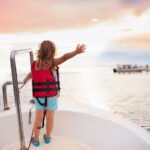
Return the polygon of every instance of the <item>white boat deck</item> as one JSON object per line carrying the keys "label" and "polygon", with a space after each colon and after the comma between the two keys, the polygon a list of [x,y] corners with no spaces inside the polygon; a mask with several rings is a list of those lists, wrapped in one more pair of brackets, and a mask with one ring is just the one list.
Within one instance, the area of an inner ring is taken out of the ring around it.
{"label": "white boat deck", "polygon": [[[59,136],[54,136],[53,135],[52,140],[50,144],[45,144],[42,137],[40,139],[40,146],[38,147],[36,147],[31,144],[30,150],[36,150],[34,149],[39,150],[91,150],[86,146],[73,139],[67,137]],[[10,146],[4,148],[3,150],[18,150],[19,144],[20,143],[15,143],[11,145],[8,145]],[[26,143],[29,143],[29,140],[27,140]]]}
{"label": "white boat deck", "polygon": [[[124,119],[108,111],[98,109],[86,106],[72,101],[60,100],[58,104],[59,108],[55,115],[55,124],[54,129],[52,135],[52,140],[51,144],[45,144],[42,138],[42,136],[40,140],[41,146],[39,147],[34,147],[32,144],[30,150],[50,150],[48,149],[55,150],[98,150],[102,149],[109,150],[135,150],[133,149],[140,150],[150,150],[150,133],[140,127],[137,126],[126,119]],[[16,141],[19,141],[18,133],[18,127],[15,108],[12,108],[8,111],[1,111],[0,114],[0,139],[1,137],[0,145],[0,149],[5,150],[17,150],[20,146],[19,142],[17,144]],[[22,105],[23,119],[25,135],[26,139],[28,139],[31,135],[32,128],[33,124],[31,125],[28,124],[28,111],[31,106],[27,105]],[[41,130],[41,136],[45,133],[45,130]],[[26,140],[25,145],[28,146],[29,140],[27,140]],[[32,123],[34,118],[34,111],[32,117]],[[11,128],[9,127],[11,123]]]}

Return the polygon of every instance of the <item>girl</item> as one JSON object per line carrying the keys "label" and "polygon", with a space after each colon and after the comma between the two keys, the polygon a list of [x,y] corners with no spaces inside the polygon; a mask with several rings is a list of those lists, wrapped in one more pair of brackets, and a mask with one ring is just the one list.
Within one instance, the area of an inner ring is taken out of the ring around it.
{"label": "girl", "polygon": [[43,136],[45,143],[50,143],[51,139],[51,133],[53,128],[54,122],[54,114],[56,109],[57,111],[57,100],[59,93],[59,88],[60,90],[59,83],[59,78],[58,65],[63,64],[66,60],[70,59],[78,54],[85,52],[86,47],[84,44],[80,45],[78,44],[75,50],[69,53],[67,53],[62,56],[58,58],[55,58],[56,53],[56,49],[55,44],[51,41],[46,40],[41,43],[41,44],[39,49],[37,53],[37,60],[35,60],[32,64],[32,70],[25,78],[23,82],[26,83],[28,80],[32,78],[32,83],[33,95],[35,98],[35,107],[36,111],[35,118],[33,133],[34,131],[34,136],[32,139],[32,143],[35,147],[40,145],[39,138],[40,130],[45,110],[46,110],[46,134]]}

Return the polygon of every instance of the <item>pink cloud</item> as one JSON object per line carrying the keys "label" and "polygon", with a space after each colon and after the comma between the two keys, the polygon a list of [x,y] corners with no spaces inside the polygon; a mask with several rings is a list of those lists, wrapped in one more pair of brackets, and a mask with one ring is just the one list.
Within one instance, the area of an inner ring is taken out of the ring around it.
{"label": "pink cloud", "polygon": [[[95,23],[103,22],[109,20],[115,20],[121,18],[125,13],[128,9],[132,9],[128,6],[128,2],[120,0],[118,3],[118,0],[112,0],[110,3],[110,0],[101,1],[97,0],[92,0],[94,1],[88,0],[85,1],[81,0],[62,0],[25,0],[27,1],[21,0],[2,0],[4,1],[0,1],[0,11],[1,9],[0,18],[0,33],[21,32],[41,32],[54,29],[62,29],[77,28],[81,28],[92,24],[95,22],[91,22],[91,19],[96,18],[99,20]],[[138,11],[139,10],[140,11],[142,9],[136,9],[132,4],[132,8],[134,12]],[[145,6],[146,0],[145,1],[142,6],[145,11]]]}

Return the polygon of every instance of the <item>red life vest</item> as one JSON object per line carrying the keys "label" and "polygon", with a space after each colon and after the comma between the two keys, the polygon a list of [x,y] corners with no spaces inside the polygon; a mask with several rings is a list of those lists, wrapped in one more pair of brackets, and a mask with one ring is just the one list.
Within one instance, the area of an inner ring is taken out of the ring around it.
{"label": "red life vest", "polygon": [[57,77],[58,81],[55,81],[55,79],[51,70],[49,69],[47,69],[39,71],[35,70],[35,66],[36,62],[35,60],[32,64],[32,86],[33,96],[36,97],[50,97],[55,96],[57,95],[57,91],[60,90],[59,75],[59,69],[57,65]]}

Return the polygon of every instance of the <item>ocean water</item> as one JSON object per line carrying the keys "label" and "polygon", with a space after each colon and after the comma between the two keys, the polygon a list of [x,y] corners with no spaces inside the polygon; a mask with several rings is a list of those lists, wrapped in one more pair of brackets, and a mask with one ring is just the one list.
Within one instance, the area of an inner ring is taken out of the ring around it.
{"label": "ocean water", "polygon": [[64,99],[70,99],[70,98],[75,100],[97,108],[104,109],[119,114],[123,117],[128,119],[149,131],[150,131],[150,72],[136,73],[117,74],[112,72],[112,67],[108,66],[98,66],[96,67],[91,67],[85,68],[79,71],[73,72],[69,71],[61,75],[62,80],[63,92],[62,94]]}
{"label": "ocean water", "polygon": [[[119,114],[123,117],[128,119],[149,131],[150,131],[150,72],[134,73],[127,73],[121,74],[113,73],[113,66],[109,65],[103,65],[92,59],[82,58],[84,57],[80,56],[66,62],[60,66],[61,95],[60,99],[62,100],[64,99],[76,101],[95,107],[99,109],[104,109]],[[28,60],[28,54],[23,56],[17,57],[17,64],[18,80],[22,81],[23,79],[30,70],[30,64]],[[4,62],[0,64],[0,76],[1,74],[0,83],[0,88],[2,88],[2,84],[6,81],[11,81],[11,74],[8,56],[7,56]],[[31,88],[31,83],[30,81],[24,91],[20,95],[21,99],[21,103],[29,103],[29,101],[32,97]],[[14,105],[14,99],[12,86],[8,86],[8,98],[9,104],[12,108]],[[0,98],[0,110],[4,109],[3,108],[3,98],[1,93]]]}

